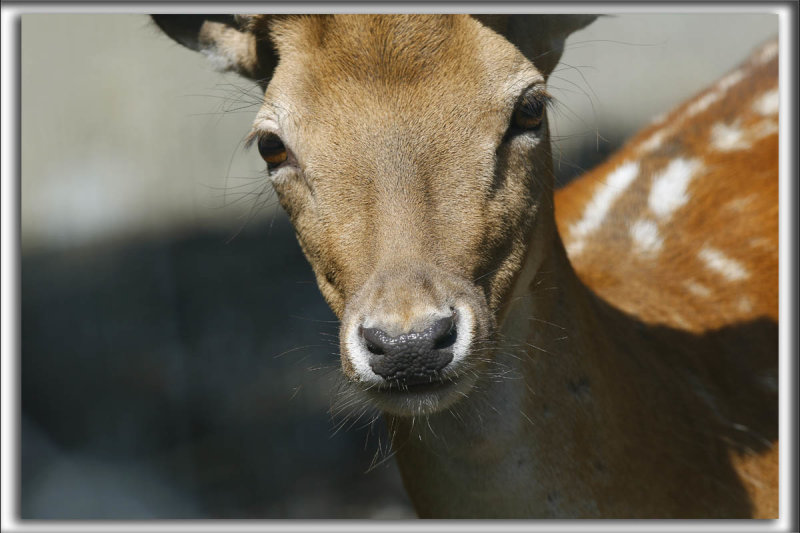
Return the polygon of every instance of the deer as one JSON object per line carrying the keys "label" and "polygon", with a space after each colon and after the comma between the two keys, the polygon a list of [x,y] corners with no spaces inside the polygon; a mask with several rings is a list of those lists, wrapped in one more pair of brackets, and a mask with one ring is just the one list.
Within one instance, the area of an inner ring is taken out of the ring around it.
{"label": "deer", "polygon": [[382,412],[403,482],[418,515],[427,518],[778,518],[778,171],[777,43],[770,43],[717,83],[636,135],[614,157],[556,192],[547,111],[554,101],[546,86],[570,34],[592,22],[594,15],[364,15],[152,15],[155,24],[177,43],[206,55],[218,69],[236,72],[257,83],[265,94],[248,137],[266,163],[268,178],[292,223],[323,297],[340,321],[340,366],[354,400]]}

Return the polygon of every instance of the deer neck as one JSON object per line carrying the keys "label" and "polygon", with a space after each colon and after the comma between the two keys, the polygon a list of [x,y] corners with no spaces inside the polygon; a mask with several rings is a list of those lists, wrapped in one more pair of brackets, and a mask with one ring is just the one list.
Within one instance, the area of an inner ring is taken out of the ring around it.
{"label": "deer neck", "polygon": [[[671,390],[680,370],[669,367],[649,344],[650,328],[607,305],[590,291],[576,275],[556,234],[547,253],[529,256],[503,318],[492,363],[474,391],[450,409],[426,418],[388,418],[403,479],[421,516],[537,516],[541,517],[620,516],[648,516],[648,502],[628,494],[624,509],[615,507],[620,492],[638,492],[656,472],[651,458],[668,449],[671,455],[684,456],[673,432],[691,442],[695,428],[687,428],[683,419],[666,416],[685,401],[688,410],[693,401],[682,391]],[[680,490],[680,474],[675,474],[675,486],[663,490]]]}

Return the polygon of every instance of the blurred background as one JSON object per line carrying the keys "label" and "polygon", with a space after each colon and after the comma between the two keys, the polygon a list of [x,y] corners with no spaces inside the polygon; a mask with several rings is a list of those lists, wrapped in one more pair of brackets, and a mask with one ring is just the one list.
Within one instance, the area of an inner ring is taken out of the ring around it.
{"label": "blurred background", "polygon": [[[414,515],[391,459],[370,470],[383,430],[380,421],[349,421],[330,415],[338,381],[337,322],[321,297],[286,218],[275,200],[256,150],[242,150],[242,141],[258,108],[259,89],[237,77],[213,72],[202,56],[184,49],[158,32],[145,15],[24,15],[21,20],[21,151],[22,311],[21,518],[408,518]],[[573,36],[549,86],[559,103],[551,120],[558,181],[563,184],[599,162],[654,117],[695,93],[745,58],[753,47],[778,33],[778,16],[766,14],[631,14],[603,18]]]}

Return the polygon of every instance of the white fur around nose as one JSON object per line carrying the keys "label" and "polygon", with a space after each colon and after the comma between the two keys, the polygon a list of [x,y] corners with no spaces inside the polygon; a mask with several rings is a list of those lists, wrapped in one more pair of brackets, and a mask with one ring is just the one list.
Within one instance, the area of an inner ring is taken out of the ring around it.
{"label": "white fur around nose", "polygon": [[[353,321],[348,327],[346,331],[345,343],[347,348],[347,355],[357,375],[360,382],[370,385],[378,385],[384,383],[384,379],[373,371],[369,363],[371,353],[367,350],[362,337],[359,332],[360,326],[359,321]],[[457,369],[468,356],[473,339],[474,315],[469,307],[462,305],[455,305],[457,334],[456,341],[453,346],[453,359],[444,370],[445,375]],[[373,318],[368,318],[363,321],[363,327],[380,327],[380,322]],[[435,318],[441,318],[446,315],[439,313]]]}
{"label": "white fur around nose", "polygon": [[456,322],[457,334],[456,341],[453,346],[453,359],[448,367],[457,368],[469,353],[473,339],[474,317],[470,309],[465,306],[456,306],[457,318],[457,324]]}
{"label": "white fur around nose", "polygon": [[369,365],[369,361],[370,353],[366,348],[359,332],[359,325],[356,323],[351,323],[347,330],[345,342],[347,349],[347,356],[354,369],[359,381],[365,384],[376,385],[383,383],[383,378],[375,373]]}

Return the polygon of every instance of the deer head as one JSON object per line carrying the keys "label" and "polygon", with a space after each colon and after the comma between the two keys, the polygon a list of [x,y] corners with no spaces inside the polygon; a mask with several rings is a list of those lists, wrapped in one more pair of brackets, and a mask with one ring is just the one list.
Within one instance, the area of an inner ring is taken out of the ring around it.
{"label": "deer head", "polygon": [[553,211],[553,176],[547,117],[547,78],[560,57],[567,34],[591,22],[592,16],[441,16],[301,15],[214,17],[216,16],[153,16],[157,24],[175,40],[208,56],[222,69],[234,70],[258,82],[266,90],[250,136],[265,161],[279,200],[289,215],[325,299],[341,321],[341,363],[345,375],[364,390],[381,409],[399,416],[440,411],[468,393],[493,355],[488,348],[517,287],[531,278],[520,272],[535,272],[557,239]]}

